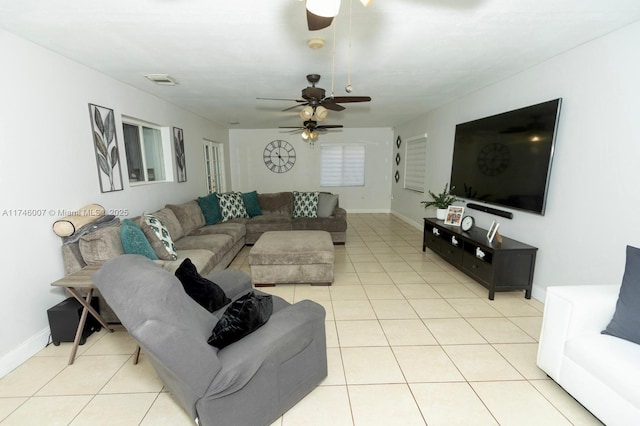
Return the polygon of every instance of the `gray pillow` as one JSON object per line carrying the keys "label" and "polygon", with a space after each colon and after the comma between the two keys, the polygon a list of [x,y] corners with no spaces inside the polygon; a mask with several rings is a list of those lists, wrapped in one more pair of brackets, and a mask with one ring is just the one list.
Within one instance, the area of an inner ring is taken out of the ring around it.
{"label": "gray pillow", "polygon": [[317,217],[328,217],[332,216],[338,202],[338,194],[331,194],[319,193]]}
{"label": "gray pillow", "polygon": [[635,343],[640,344],[640,249],[631,246],[627,246],[626,251],[626,264],[615,312],[611,321],[602,334],[606,334],[621,338]]}

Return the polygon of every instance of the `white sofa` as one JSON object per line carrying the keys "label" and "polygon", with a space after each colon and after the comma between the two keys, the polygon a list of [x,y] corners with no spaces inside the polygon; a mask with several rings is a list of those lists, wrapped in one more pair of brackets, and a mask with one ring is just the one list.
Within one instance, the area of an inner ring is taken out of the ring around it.
{"label": "white sofa", "polygon": [[551,287],[547,290],[543,321],[537,360],[538,366],[594,415],[608,426],[625,425],[640,425],[640,345],[615,337],[599,333],[609,324],[615,311],[620,285],[589,285],[587,286],[571,286]]}

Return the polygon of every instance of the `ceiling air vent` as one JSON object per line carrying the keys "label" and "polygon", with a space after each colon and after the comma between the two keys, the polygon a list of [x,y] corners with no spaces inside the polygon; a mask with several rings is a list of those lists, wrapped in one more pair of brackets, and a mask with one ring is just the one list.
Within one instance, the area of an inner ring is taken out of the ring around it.
{"label": "ceiling air vent", "polygon": [[172,86],[176,85],[176,81],[172,78],[166,74],[149,74],[144,76],[146,77],[146,78],[155,83],[159,85],[163,85]]}

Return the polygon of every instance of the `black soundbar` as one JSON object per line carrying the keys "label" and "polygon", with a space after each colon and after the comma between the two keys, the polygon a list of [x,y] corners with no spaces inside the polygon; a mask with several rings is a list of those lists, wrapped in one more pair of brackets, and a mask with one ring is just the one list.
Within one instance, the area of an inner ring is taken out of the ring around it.
{"label": "black soundbar", "polygon": [[501,210],[481,205],[473,203],[468,203],[465,205],[469,208],[481,211],[510,219],[514,218],[513,217],[513,213],[511,212]]}

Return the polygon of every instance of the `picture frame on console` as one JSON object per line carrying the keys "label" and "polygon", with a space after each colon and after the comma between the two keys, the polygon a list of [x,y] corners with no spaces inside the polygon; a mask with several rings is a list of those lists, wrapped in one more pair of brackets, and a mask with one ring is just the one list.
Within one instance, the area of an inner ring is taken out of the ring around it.
{"label": "picture frame on console", "polygon": [[464,211],[464,207],[451,205],[447,207],[447,211],[444,223],[445,225],[460,226],[462,221]]}
{"label": "picture frame on console", "polygon": [[491,225],[487,233],[487,238],[490,243],[492,243],[497,233],[500,224],[496,221],[494,220]]}

